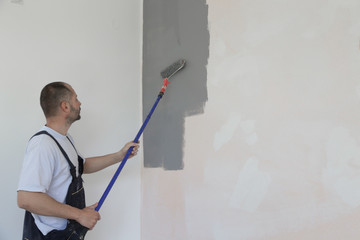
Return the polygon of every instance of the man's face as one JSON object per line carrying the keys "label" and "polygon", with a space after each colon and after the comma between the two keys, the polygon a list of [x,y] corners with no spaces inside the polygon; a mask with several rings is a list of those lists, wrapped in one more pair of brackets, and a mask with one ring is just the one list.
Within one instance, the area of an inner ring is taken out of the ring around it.
{"label": "man's face", "polygon": [[75,122],[76,121],[81,119],[80,113],[81,109],[81,102],[78,100],[76,92],[70,87],[70,89],[72,92],[72,96],[69,103],[70,105],[70,113],[68,117],[68,121],[71,123]]}

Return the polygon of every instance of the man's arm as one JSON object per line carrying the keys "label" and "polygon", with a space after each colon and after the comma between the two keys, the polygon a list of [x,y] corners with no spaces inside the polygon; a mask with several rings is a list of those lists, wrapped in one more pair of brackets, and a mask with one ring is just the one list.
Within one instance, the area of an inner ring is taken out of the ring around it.
{"label": "man's arm", "polygon": [[75,220],[87,228],[92,229],[100,218],[100,214],[94,210],[98,203],[83,209],[79,209],[66,204],[59,203],[54,199],[45,193],[37,192],[21,191],[21,189],[18,193],[18,206],[26,210],[35,214],[46,216],[52,216],[66,219],[70,219]]}
{"label": "man's arm", "polygon": [[115,153],[97,157],[86,158],[86,160],[84,166],[84,173],[91,173],[96,172],[121,161],[122,161],[130,147],[134,147],[132,152],[130,156],[128,157],[130,158],[136,155],[139,147],[139,143],[129,142],[120,150],[120,151]]}

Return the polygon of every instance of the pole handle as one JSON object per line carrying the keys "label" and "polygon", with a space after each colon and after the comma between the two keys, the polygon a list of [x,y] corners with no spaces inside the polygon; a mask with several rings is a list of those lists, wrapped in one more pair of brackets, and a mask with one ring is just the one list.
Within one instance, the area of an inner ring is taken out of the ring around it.
{"label": "pole handle", "polygon": [[[99,201],[97,206],[94,210],[99,211],[110,191],[119,175],[130,155],[134,147],[130,147],[127,152],[125,156],[121,162],[120,165],[116,171],[110,182],[107,187]],[[159,94],[159,95],[147,117],[137,134],[133,142],[138,142],[152,115],[159,102],[162,97],[163,96]]]}

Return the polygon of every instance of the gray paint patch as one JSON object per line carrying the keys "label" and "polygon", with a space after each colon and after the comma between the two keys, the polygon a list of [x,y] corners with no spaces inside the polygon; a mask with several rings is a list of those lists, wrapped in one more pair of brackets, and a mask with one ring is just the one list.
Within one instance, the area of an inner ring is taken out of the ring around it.
{"label": "gray paint patch", "polygon": [[144,167],[162,167],[167,170],[179,170],[184,168],[183,160],[184,128],[185,117],[203,113],[205,104],[207,100],[207,73],[206,68],[209,52],[208,7],[205,0],[144,0],[143,39],[143,117],[145,119],[155,101],[162,84],[160,72],[177,60],[182,58],[187,61],[186,67],[172,78],[164,97],[160,102],[153,116],[144,132]]}
{"label": "gray paint patch", "polygon": [[11,0],[11,3],[22,5],[24,5],[24,1],[22,0]]}

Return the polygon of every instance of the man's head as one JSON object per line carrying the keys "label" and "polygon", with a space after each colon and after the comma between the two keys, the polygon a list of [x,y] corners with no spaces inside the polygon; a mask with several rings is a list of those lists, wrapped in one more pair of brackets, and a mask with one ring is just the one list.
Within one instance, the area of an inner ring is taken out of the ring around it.
{"label": "man's head", "polygon": [[75,121],[80,119],[80,107],[81,103],[78,101],[76,93],[70,85],[63,82],[54,82],[48,84],[42,89],[40,97],[40,104],[46,118],[57,117],[61,112],[66,113],[66,119],[70,124]]}

